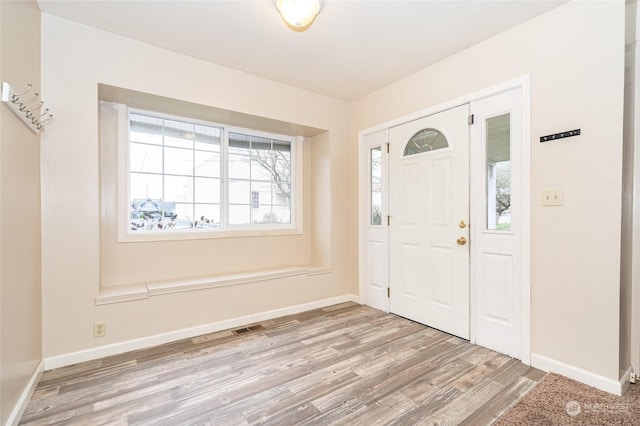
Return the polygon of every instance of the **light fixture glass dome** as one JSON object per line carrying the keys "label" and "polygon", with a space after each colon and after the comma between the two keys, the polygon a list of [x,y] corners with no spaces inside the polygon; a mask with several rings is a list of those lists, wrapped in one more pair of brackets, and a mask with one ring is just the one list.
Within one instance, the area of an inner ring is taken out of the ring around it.
{"label": "light fixture glass dome", "polygon": [[297,31],[303,31],[311,25],[321,10],[323,5],[323,0],[275,0],[275,4],[277,9],[287,24],[293,29]]}

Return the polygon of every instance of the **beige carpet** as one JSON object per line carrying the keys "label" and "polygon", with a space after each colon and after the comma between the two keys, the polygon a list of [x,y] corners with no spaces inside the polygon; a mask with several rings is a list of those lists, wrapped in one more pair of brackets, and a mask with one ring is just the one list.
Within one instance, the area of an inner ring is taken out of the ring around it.
{"label": "beige carpet", "polygon": [[594,388],[556,374],[548,374],[543,380],[499,418],[494,422],[494,426],[531,425],[640,425],[640,383],[630,385],[629,390],[621,397],[612,395]]}

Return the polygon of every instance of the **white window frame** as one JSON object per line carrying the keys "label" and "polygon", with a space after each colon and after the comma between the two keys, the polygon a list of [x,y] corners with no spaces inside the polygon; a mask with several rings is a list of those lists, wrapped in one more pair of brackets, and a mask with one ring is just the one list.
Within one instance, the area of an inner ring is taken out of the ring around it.
{"label": "white window frame", "polygon": [[[277,236],[302,234],[302,208],[303,144],[304,138],[300,136],[290,136],[237,127],[180,116],[133,108],[118,104],[118,167],[117,204],[118,242],[138,242],[205,239],[240,237]],[[130,211],[129,182],[129,125],[131,112],[169,120],[184,121],[190,123],[221,128],[221,160],[220,164],[221,194],[220,206],[221,210],[221,228],[209,229],[193,229],[150,231],[130,231],[129,226]],[[292,167],[291,172],[291,223],[283,224],[255,224],[229,225],[227,220],[228,212],[228,133],[239,133],[291,142]]]}

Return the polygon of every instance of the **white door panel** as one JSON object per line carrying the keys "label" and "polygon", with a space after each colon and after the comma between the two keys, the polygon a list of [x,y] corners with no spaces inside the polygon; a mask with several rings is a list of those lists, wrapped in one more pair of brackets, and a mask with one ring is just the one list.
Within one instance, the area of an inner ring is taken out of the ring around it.
{"label": "white door panel", "polygon": [[429,207],[431,215],[431,227],[434,229],[446,229],[450,226],[451,212],[451,201],[453,188],[452,187],[451,171],[452,163],[451,157],[437,160],[433,160],[431,164],[429,181],[431,185],[429,193],[430,195]]}
{"label": "white door panel", "polygon": [[387,137],[387,131],[383,130],[362,137],[366,151],[364,181],[366,185],[365,215],[366,219],[365,226],[363,231],[366,236],[366,240],[362,246],[365,263],[361,269],[363,292],[366,296],[366,303],[370,306],[381,310],[388,311],[389,249],[387,222],[386,224],[387,208],[386,196],[388,192],[386,180],[388,163],[386,147]]}
{"label": "white door panel", "polygon": [[506,254],[483,252],[482,257],[484,273],[481,280],[491,284],[481,286],[480,302],[478,305],[480,315],[484,320],[498,322],[504,325],[512,324],[514,320],[513,304],[511,303],[513,296],[513,256]]}
{"label": "white door panel", "polygon": [[368,268],[370,280],[370,286],[379,291],[386,291],[387,283],[386,271],[384,259],[386,259],[387,255],[386,245],[384,241],[379,241],[369,240],[368,261]]}
{"label": "white door panel", "polygon": [[475,333],[475,343],[520,359],[522,358],[522,238],[523,233],[522,162],[522,121],[521,88],[513,90],[473,103],[473,112],[477,121],[471,128],[474,143],[472,151],[474,177],[472,192],[478,199],[473,206],[480,206],[473,213],[473,254],[475,269],[474,321]]}
{"label": "white door panel", "polygon": [[461,221],[467,223],[469,218],[469,135],[467,120],[470,106],[464,105],[389,129],[390,152],[389,157],[390,271],[390,311],[397,314],[464,338],[469,339],[469,245],[461,245],[456,242],[461,236],[469,240],[468,227],[461,228],[457,225]]}
{"label": "white door panel", "polygon": [[402,223],[405,227],[418,225],[419,200],[414,194],[419,190],[418,185],[419,179],[419,168],[417,163],[401,165],[402,182],[402,186],[404,189],[402,192],[402,214],[401,219]]}

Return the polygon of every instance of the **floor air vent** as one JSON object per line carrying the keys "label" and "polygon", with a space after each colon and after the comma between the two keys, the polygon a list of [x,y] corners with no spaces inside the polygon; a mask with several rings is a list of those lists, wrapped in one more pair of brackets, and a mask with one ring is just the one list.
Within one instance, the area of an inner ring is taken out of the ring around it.
{"label": "floor air vent", "polygon": [[257,324],[259,325],[255,325],[241,328],[234,330],[233,329],[233,333],[237,335],[250,332],[264,329],[264,326]]}

